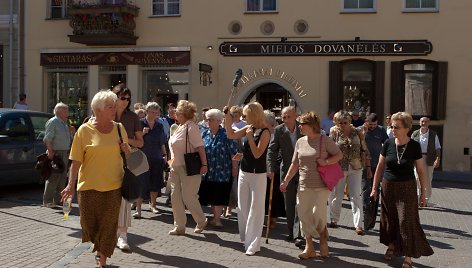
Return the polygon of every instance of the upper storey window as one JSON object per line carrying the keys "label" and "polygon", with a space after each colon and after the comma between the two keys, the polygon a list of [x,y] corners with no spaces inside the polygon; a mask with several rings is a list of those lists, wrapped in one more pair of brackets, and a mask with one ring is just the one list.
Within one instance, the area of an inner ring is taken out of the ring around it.
{"label": "upper storey window", "polygon": [[342,6],[341,8],[343,13],[367,13],[376,12],[376,0],[341,0],[341,4]]}
{"label": "upper storey window", "polygon": [[180,0],[153,0],[152,13],[153,16],[176,16],[180,15]]}
{"label": "upper storey window", "polygon": [[404,0],[403,8],[403,12],[438,12],[439,10],[439,0]]}
{"label": "upper storey window", "polygon": [[247,0],[247,12],[273,12],[277,11],[277,0]]}
{"label": "upper storey window", "polygon": [[48,9],[48,18],[53,19],[59,19],[66,18],[67,14],[67,0],[51,0],[47,2],[49,6]]}

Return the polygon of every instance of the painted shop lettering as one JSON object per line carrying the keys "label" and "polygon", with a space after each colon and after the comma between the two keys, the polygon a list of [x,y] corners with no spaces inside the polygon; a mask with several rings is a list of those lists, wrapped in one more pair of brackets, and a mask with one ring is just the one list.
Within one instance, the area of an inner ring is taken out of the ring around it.
{"label": "painted shop lettering", "polygon": [[278,45],[262,45],[260,46],[261,50],[261,54],[299,54],[304,53],[305,49],[304,50],[304,45],[284,45],[280,44]]}
{"label": "painted shop lettering", "polygon": [[373,44],[335,44],[317,45],[319,44],[314,45],[314,52],[317,53],[354,53],[384,53],[386,50],[386,44]]}
{"label": "painted shop lettering", "polygon": [[55,56],[52,56],[50,62],[59,63],[90,63],[94,60],[93,59],[91,55],[59,55]]}

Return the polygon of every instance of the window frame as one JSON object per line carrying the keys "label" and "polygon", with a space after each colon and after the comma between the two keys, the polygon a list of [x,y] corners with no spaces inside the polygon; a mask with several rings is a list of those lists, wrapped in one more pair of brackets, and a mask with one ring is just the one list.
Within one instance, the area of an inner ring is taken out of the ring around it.
{"label": "window frame", "polygon": [[[182,1],[180,0],[163,0],[164,2],[164,14],[154,14],[153,6],[158,3],[156,2],[159,0],[152,0],[151,3],[151,13],[152,11],[151,17],[176,17],[181,16],[182,10]],[[174,1],[178,2],[179,5],[179,9],[178,14],[168,14],[169,6],[169,1]]]}
{"label": "window frame", "polygon": [[270,1],[270,0],[258,0],[260,4],[260,9],[256,11],[257,10],[248,10],[248,1],[250,1],[251,0],[246,0],[245,3],[245,13],[250,14],[256,14],[265,13],[263,14],[272,13],[278,13],[279,3],[278,5],[278,0],[271,0],[273,1],[275,1],[275,10],[263,10],[263,7],[264,1]]}
{"label": "window frame", "polygon": [[47,19],[54,20],[68,19],[68,0],[59,0],[62,2],[61,13],[61,17],[52,17],[53,12],[52,11],[52,4],[54,0],[48,0],[47,5]]}
{"label": "window frame", "polygon": [[[439,12],[439,0],[435,0],[436,4],[436,7],[434,8],[408,8],[407,9],[406,4],[408,0],[403,0],[402,12],[405,13],[434,13]],[[423,0],[420,0],[420,6],[421,4]]]}
{"label": "window frame", "polygon": [[377,11],[377,0],[372,0],[373,4],[373,8],[345,8],[345,0],[340,0],[341,8],[341,13],[376,13]]}

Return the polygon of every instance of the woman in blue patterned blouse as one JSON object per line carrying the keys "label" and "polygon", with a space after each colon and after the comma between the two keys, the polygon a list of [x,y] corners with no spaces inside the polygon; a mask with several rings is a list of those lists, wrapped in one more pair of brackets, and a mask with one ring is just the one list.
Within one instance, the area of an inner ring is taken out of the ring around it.
{"label": "woman in blue patterned blouse", "polygon": [[219,109],[211,109],[206,112],[206,119],[209,127],[202,130],[202,137],[207,157],[208,167],[208,172],[203,176],[199,192],[199,198],[201,205],[211,205],[213,214],[213,220],[209,223],[216,227],[223,227],[220,218],[223,207],[228,205],[232,182],[232,180],[237,174],[238,163],[232,159],[237,151],[237,145],[234,141],[227,138],[226,131],[221,125],[224,115]]}

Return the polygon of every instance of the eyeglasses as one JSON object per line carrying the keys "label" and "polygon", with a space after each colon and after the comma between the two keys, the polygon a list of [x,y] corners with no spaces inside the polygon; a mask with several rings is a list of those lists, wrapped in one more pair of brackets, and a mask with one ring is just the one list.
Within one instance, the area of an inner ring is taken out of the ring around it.
{"label": "eyeglasses", "polygon": [[337,124],[342,125],[348,124],[348,122],[337,122]]}
{"label": "eyeglasses", "polygon": [[128,101],[132,98],[130,97],[122,96],[121,98],[120,96],[120,100],[126,100]]}
{"label": "eyeglasses", "polygon": [[401,126],[393,125],[390,127],[393,129],[401,129],[402,127]]}

